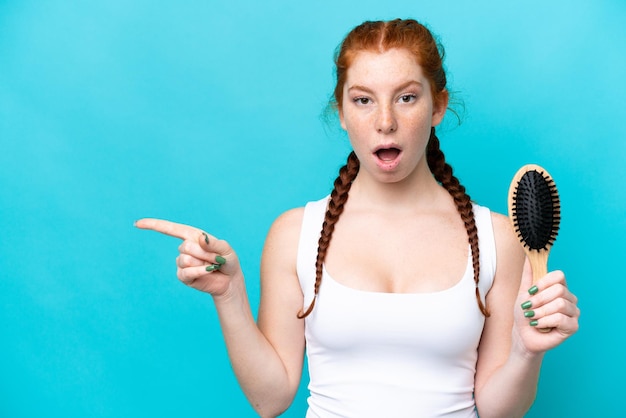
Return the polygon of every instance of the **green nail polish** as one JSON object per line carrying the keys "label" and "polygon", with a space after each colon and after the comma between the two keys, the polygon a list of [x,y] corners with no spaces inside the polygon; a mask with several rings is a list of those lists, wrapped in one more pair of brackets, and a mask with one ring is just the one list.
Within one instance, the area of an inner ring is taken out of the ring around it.
{"label": "green nail polish", "polygon": [[215,259],[218,264],[222,265],[226,263],[226,259],[223,257],[218,255]]}
{"label": "green nail polish", "polygon": [[522,309],[526,310],[527,309],[531,308],[532,307],[532,303],[529,301],[527,301],[521,304]]}
{"label": "green nail polish", "polygon": [[532,295],[536,294],[538,291],[538,287],[534,285],[528,290],[528,292],[531,296]]}
{"label": "green nail polish", "polygon": [[530,321],[530,326],[534,326],[533,327],[537,326],[538,322],[537,320],[534,320]]}
{"label": "green nail polish", "polygon": [[526,318],[530,318],[534,316],[535,315],[534,311],[530,310],[525,312],[524,311],[524,315]]}
{"label": "green nail polish", "polygon": [[219,264],[214,264],[207,266],[206,269],[207,272],[210,272],[218,270],[222,266]]}
{"label": "green nail polish", "polygon": [[202,234],[203,234],[205,242],[208,246],[209,243],[209,239],[207,234],[203,232]]}

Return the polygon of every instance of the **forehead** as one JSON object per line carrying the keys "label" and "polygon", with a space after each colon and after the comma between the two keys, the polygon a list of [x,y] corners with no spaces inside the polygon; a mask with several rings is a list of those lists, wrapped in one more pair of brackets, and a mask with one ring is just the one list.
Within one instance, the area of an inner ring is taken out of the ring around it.
{"label": "forehead", "polygon": [[408,50],[394,48],[383,52],[367,51],[360,51],[356,53],[350,66],[347,71],[346,87],[349,88],[354,84],[364,85],[375,84],[402,83],[408,81],[416,81],[423,84],[425,82],[422,70],[416,59]]}

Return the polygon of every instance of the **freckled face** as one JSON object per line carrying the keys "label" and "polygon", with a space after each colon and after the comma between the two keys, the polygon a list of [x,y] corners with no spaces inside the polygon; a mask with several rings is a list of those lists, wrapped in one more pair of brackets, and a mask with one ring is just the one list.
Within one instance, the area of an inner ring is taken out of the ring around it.
{"label": "freckled face", "polygon": [[358,53],[347,71],[347,76],[343,91],[343,103],[339,113],[341,125],[347,132],[354,150],[366,172],[383,181],[398,181],[421,171],[417,169],[421,165],[428,170],[425,158],[425,150],[432,127],[440,123],[445,113],[447,101],[440,106],[434,107],[430,85],[412,54],[405,49],[391,49],[382,53],[363,51]]}

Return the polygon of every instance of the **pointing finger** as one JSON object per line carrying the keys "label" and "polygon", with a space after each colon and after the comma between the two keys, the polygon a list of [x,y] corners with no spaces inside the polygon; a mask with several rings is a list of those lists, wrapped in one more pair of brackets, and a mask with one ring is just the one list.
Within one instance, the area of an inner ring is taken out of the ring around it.
{"label": "pointing finger", "polygon": [[135,222],[135,226],[140,229],[151,230],[170,236],[185,240],[194,238],[199,234],[199,230],[188,225],[181,224],[159,219],[145,218]]}

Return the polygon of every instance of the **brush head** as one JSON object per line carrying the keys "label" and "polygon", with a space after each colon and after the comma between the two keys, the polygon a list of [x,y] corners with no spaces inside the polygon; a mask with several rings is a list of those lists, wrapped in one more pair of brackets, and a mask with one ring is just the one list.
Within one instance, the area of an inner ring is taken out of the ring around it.
{"label": "brush head", "polygon": [[521,168],[516,175],[511,185],[509,208],[510,216],[521,243],[531,250],[546,250],[553,245],[559,230],[560,218],[560,200],[556,186],[551,176],[541,167],[534,165],[529,165]]}

